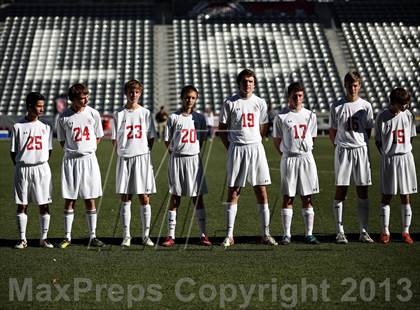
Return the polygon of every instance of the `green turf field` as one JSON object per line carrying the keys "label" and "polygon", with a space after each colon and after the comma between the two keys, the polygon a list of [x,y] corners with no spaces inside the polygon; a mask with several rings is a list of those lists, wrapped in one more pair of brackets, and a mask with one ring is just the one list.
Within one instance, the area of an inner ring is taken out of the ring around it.
{"label": "green turf field", "polygon": [[[101,141],[97,153],[102,172],[104,196],[98,203],[98,237],[107,242],[108,248],[100,250],[86,250],[87,227],[82,204],[77,204],[72,236],[76,244],[68,249],[41,249],[37,247],[39,235],[38,211],[36,206],[30,206],[27,234],[30,246],[24,250],[12,250],[17,238],[14,202],[12,198],[13,169],[8,153],[9,141],[0,141],[0,149],[3,159],[0,164],[0,212],[0,308],[63,309],[94,309],[151,308],[155,309],[246,308],[274,309],[285,308],[308,309],[418,309],[420,301],[420,232],[418,224],[420,220],[420,204],[418,194],[412,197],[413,218],[412,229],[414,245],[409,246],[400,242],[400,211],[398,199],[392,202],[391,217],[392,243],[386,246],[379,244],[368,245],[357,242],[358,228],[355,192],[352,186],[349,192],[344,220],[346,232],[350,240],[348,245],[333,244],[335,229],[331,205],[334,191],[333,150],[326,137],[317,139],[314,152],[320,179],[320,194],[315,197],[315,233],[323,243],[316,246],[303,244],[303,223],[298,202],[295,207],[292,229],[294,243],[289,246],[268,247],[256,243],[259,232],[259,218],[256,211],[254,195],[251,188],[245,188],[241,196],[235,228],[236,245],[226,251],[218,245],[224,237],[225,224],[223,203],[226,153],[218,139],[206,145],[204,155],[209,193],[205,198],[207,210],[209,236],[215,244],[212,248],[203,248],[197,245],[197,226],[188,199],[184,199],[177,221],[177,247],[170,249],[161,248],[145,248],[140,245],[140,230],[138,202],[133,203],[132,235],[136,237],[131,248],[127,250],[120,249],[121,229],[118,219],[119,199],[115,193],[115,158],[111,158],[111,141]],[[166,236],[165,214],[167,198],[166,160],[163,143],[155,143],[153,154],[158,193],[152,197],[152,240]],[[63,200],[60,193],[60,165],[63,152],[56,143],[50,163],[53,173],[54,191],[49,239],[58,243],[63,235]],[[265,142],[273,184],[269,187],[270,207],[272,214],[271,233],[278,239],[281,235],[279,184],[279,158],[270,141]],[[370,234],[377,239],[379,230],[379,171],[377,150],[371,147],[373,185],[370,190],[371,209]],[[416,162],[420,163],[420,143],[417,138],[414,147]]]}

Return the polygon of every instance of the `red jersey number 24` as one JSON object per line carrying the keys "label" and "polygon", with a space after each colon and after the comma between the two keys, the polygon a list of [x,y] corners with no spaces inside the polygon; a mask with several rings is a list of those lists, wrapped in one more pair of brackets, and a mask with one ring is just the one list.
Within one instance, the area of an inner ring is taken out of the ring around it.
{"label": "red jersey number 24", "polygon": [[84,140],[90,140],[90,135],[88,127],[87,126],[83,128],[83,131],[81,127],[77,127],[73,128],[74,136],[74,141],[79,142],[81,142],[83,139],[84,137]]}

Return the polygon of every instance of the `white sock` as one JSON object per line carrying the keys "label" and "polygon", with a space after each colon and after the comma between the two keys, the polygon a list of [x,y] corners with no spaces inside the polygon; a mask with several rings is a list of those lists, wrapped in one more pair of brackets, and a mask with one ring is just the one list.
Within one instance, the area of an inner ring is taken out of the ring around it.
{"label": "white sock", "polygon": [[305,236],[310,236],[313,234],[314,218],[314,212],[313,207],[308,207],[310,208],[302,208],[302,214],[304,222],[305,228]]}
{"label": "white sock", "polygon": [[267,236],[270,235],[269,225],[270,223],[270,211],[268,206],[268,202],[267,204],[257,204],[257,209],[260,215],[261,225],[261,232],[263,236]]}
{"label": "white sock", "polygon": [[291,208],[282,208],[281,211],[281,216],[283,228],[284,233],[283,234],[284,236],[291,237],[291,226],[293,214],[293,209]]}
{"label": "white sock", "polygon": [[380,206],[380,222],[382,229],[382,233],[389,235],[390,233],[389,229],[390,215],[390,205],[386,205],[381,203]]}
{"label": "white sock", "polygon": [[200,232],[200,237],[204,237],[206,234],[206,211],[204,207],[203,208],[197,209],[196,210],[196,216]]}
{"label": "white sock", "polygon": [[39,215],[40,231],[40,239],[43,240],[47,239],[48,231],[49,231],[50,219],[50,214],[46,213],[46,214]]}
{"label": "white sock", "polygon": [[336,225],[336,233],[344,233],[343,221],[343,217],[344,201],[334,200],[333,205],[333,209]]}
{"label": "white sock", "polygon": [[149,237],[150,233],[151,213],[151,208],[150,204],[146,204],[148,205],[142,205],[140,208],[140,212],[142,224],[143,235],[143,239]]}
{"label": "white sock", "polygon": [[17,222],[20,238],[20,240],[26,240],[26,230],[28,219],[28,217],[26,213],[17,213]]}
{"label": "white sock", "polygon": [[131,214],[131,201],[126,201],[128,202],[121,202],[120,211],[120,218],[123,230],[123,238],[130,238],[131,236],[130,232]]}
{"label": "white sock", "polygon": [[175,239],[175,237],[176,221],[177,211],[175,210],[169,210],[168,213],[168,220],[167,218],[168,226],[168,236],[172,238],[173,239]]}
{"label": "white sock", "polygon": [[236,215],[237,213],[237,204],[228,203],[226,207],[226,211],[227,229],[227,236],[231,238],[233,238],[233,233]]}
{"label": "white sock", "polygon": [[367,232],[368,228],[369,212],[369,199],[362,199],[358,198],[358,213],[360,229],[360,233],[364,233]]}
{"label": "white sock", "polygon": [[71,236],[72,226],[74,218],[74,210],[72,209],[70,210],[65,210],[64,213],[64,225],[65,239],[71,240]]}
{"label": "white sock", "polygon": [[402,227],[402,232],[405,233],[409,233],[409,228],[411,224],[412,213],[411,209],[411,205],[409,204],[403,205],[402,203],[401,208]]}
{"label": "white sock", "polygon": [[96,209],[94,209],[86,212],[86,218],[88,226],[89,234],[89,238],[91,239],[96,238],[96,232],[97,220],[97,216]]}

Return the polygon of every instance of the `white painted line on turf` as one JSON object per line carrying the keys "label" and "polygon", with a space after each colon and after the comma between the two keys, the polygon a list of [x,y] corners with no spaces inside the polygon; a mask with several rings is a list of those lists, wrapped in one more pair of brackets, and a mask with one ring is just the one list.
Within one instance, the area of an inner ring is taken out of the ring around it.
{"label": "white painted line on turf", "polygon": [[[202,187],[203,182],[205,178],[207,168],[209,159],[211,152],[214,140],[213,138],[210,143],[209,152],[208,150],[206,161],[204,165],[203,172],[203,176],[201,180],[199,189],[203,188]],[[187,248],[192,228],[192,224],[194,221],[195,214],[196,210],[196,204],[198,203],[198,199],[197,199],[195,204],[193,210],[188,231],[185,244],[184,246],[184,250]]]}
{"label": "white painted line on turf", "polygon": [[96,209],[97,217],[99,217],[99,213],[102,203],[104,194],[106,191],[106,189],[109,177],[110,171],[114,156],[114,154],[116,151],[113,145],[112,147],[111,158],[108,165],[103,187],[103,193],[99,200],[99,202]]}

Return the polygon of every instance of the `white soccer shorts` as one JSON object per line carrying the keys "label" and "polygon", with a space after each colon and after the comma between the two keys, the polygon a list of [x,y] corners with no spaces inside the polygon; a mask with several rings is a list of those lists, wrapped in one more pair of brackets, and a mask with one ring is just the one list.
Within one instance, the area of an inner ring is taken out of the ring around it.
{"label": "white soccer shorts", "polygon": [[116,193],[121,194],[151,194],[156,192],[154,173],[151,156],[150,153],[127,158],[122,157],[118,157],[116,167]]}
{"label": "white soccer shorts", "polygon": [[95,154],[91,154],[89,155],[80,157],[64,159],[62,163],[61,181],[62,193],[64,199],[76,200],[78,197],[84,199],[94,199],[102,196],[101,175],[97,159]]}
{"label": "white soccer shorts", "polygon": [[17,164],[15,168],[14,179],[14,195],[16,204],[27,205],[30,201],[39,205],[43,205],[51,203],[52,189],[51,174],[50,165],[46,162],[38,165],[23,165]]}
{"label": "white soccer shorts", "polygon": [[383,194],[390,195],[396,195],[399,187],[399,191],[401,195],[405,195],[410,194],[417,193],[417,186],[416,171],[414,159],[412,152],[406,154],[400,155],[396,155],[388,157],[382,156],[381,161],[381,167],[380,171],[381,181],[381,190]]}
{"label": "white soccer shorts", "polygon": [[174,195],[179,196],[197,197],[200,193],[202,195],[207,194],[208,191],[206,181],[200,156],[198,155],[186,156],[177,156],[171,155],[168,166],[168,174],[169,192]]}
{"label": "white soccer shorts", "polygon": [[317,169],[313,155],[311,153],[303,156],[294,156],[290,157],[283,155],[280,163],[281,179],[281,189],[283,194],[294,198],[297,194],[303,196],[311,195],[319,192],[319,187]]}
{"label": "white soccer shorts", "polygon": [[271,184],[271,180],[266,156],[264,148],[261,143],[257,143],[253,144],[245,145],[230,144],[228,152],[227,165],[227,187],[244,187],[247,180],[252,186],[263,185],[267,185]]}
{"label": "white soccer shorts", "polygon": [[371,179],[371,174],[370,163],[367,146],[355,148],[349,148],[335,147],[335,158],[334,162],[335,174],[335,184],[338,186],[350,186],[350,179],[352,175],[356,186],[366,186],[372,184]]}

